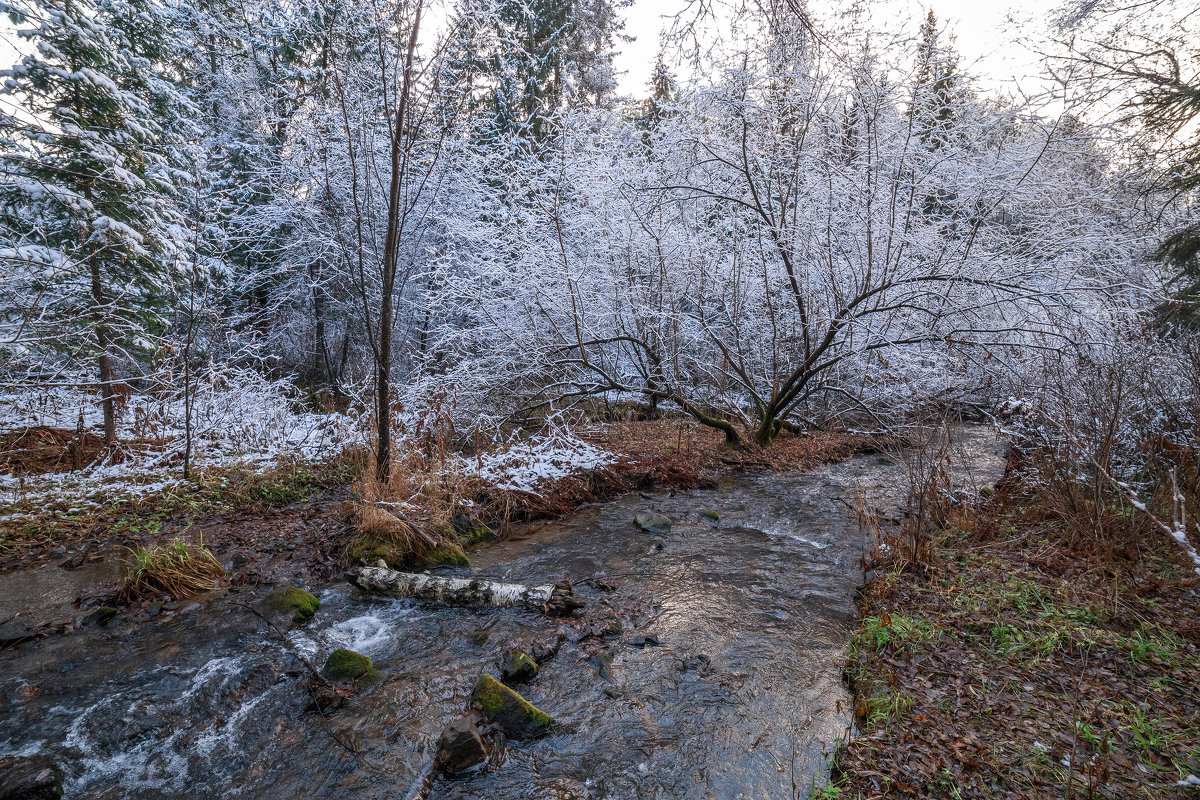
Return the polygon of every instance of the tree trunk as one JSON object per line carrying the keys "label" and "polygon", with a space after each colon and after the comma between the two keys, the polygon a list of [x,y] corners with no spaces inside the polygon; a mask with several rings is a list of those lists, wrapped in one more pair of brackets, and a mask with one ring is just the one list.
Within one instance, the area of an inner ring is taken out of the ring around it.
{"label": "tree trunk", "polygon": [[404,163],[402,145],[411,88],[412,70],[422,13],[422,4],[418,2],[408,44],[402,86],[391,136],[391,155],[388,211],[382,270],[382,299],[380,311],[380,335],[376,374],[378,438],[376,460],[376,479],[383,484],[389,483],[390,475],[391,453],[391,420],[390,381],[393,311],[393,295],[395,287],[400,229],[400,210]]}
{"label": "tree trunk", "polygon": [[574,597],[569,582],[562,581],[554,585],[530,586],[503,583],[480,579],[449,578],[422,573],[404,573],[381,567],[365,567],[349,571],[346,575],[348,581],[364,591],[391,597],[407,598],[453,605],[511,607],[521,606],[552,615],[568,615],[585,604]]}
{"label": "tree trunk", "polygon": [[99,352],[98,363],[100,386],[102,397],[104,440],[107,445],[116,442],[115,403],[113,370],[109,350],[110,342],[109,331],[105,318],[103,290],[100,266],[94,256],[90,261],[92,299],[95,306],[95,333]]}

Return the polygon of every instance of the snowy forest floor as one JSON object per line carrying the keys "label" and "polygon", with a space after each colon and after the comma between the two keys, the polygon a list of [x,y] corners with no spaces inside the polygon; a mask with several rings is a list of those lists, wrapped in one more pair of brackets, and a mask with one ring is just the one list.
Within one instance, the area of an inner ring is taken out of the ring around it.
{"label": "snowy forest floor", "polygon": [[880,573],[863,587],[861,618],[845,673],[856,697],[857,736],[837,753],[833,783],[814,795],[820,798],[1156,798],[1200,796],[1200,748],[1200,587],[1194,575],[1171,561],[1169,546],[1160,536],[1136,536],[1118,524],[1102,547],[1093,538],[1071,537],[1045,496],[1002,490],[955,522],[957,530],[943,532],[922,568]]}

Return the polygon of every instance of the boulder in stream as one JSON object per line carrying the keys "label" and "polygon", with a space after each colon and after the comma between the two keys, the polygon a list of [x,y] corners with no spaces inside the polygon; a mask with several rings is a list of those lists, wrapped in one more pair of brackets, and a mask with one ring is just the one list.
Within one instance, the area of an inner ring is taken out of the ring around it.
{"label": "boulder in stream", "polygon": [[449,775],[460,773],[485,762],[488,754],[481,735],[473,719],[467,715],[447,724],[439,736],[437,746],[436,763],[443,773]]}
{"label": "boulder in stream", "polygon": [[530,682],[538,673],[539,666],[530,655],[518,647],[513,647],[504,653],[500,660],[501,678],[504,683],[509,685]]}
{"label": "boulder in stream", "polygon": [[7,757],[0,759],[0,800],[57,800],[63,796],[63,772],[57,765],[43,757]]}
{"label": "boulder in stream", "polygon": [[639,528],[647,532],[655,534],[662,534],[670,531],[672,524],[670,519],[664,515],[653,511],[646,511],[636,515],[635,521]]}
{"label": "boulder in stream", "polygon": [[490,674],[484,673],[478,678],[471,696],[471,703],[489,720],[497,725],[510,737],[517,740],[532,738],[546,734],[554,720],[548,715]]}
{"label": "boulder in stream", "polygon": [[369,657],[348,649],[340,648],[331,653],[326,662],[322,671],[323,675],[330,680],[347,680],[366,683],[373,682],[379,678],[381,674],[373,665]]}
{"label": "boulder in stream", "polygon": [[293,586],[278,587],[268,595],[267,602],[275,610],[291,614],[294,622],[299,623],[307,621],[314,616],[319,606],[318,598],[306,591]]}

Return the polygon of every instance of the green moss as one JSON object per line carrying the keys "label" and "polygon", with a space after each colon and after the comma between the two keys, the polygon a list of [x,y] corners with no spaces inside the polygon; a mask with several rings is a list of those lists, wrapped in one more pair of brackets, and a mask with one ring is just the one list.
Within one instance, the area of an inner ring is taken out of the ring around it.
{"label": "green moss", "polygon": [[347,560],[352,564],[363,562],[373,566],[379,560],[386,562],[389,568],[402,571],[420,567],[449,565],[454,566],[469,566],[469,560],[461,546],[448,542],[428,550],[419,556],[404,550],[392,543],[380,541],[368,536],[363,536],[354,540],[346,551]]}
{"label": "green moss", "polygon": [[553,723],[553,719],[510,688],[506,686],[494,677],[485,673],[480,676],[476,683],[471,698],[471,703],[478,708],[485,717],[496,723],[510,736],[516,739],[529,738],[543,734]]}
{"label": "green moss", "polygon": [[370,658],[351,650],[341,648],[333,651],[328,658],[323,669],[323,675],[332,680],[352,680],[366,683],[373,682],[379,678],[381,674],[374,668]]}
{"label": "green moss", "polygon": [[469,560],[461,546],[450,543],[444,543],[427,551],[420,556],[420,561],[424,564],[430,566],[440,566],[444,565],[459,566],[469,566]]}
{"label": "green moss", "polygon": [[453,522],[453,528],[463,546],[470,546],[493,537],[494,533],[491,528],[478,519],[462,515],[455,515]]}
{"label": "green moss", "polygon": [[111,606],[103,605],[97,609],[97,622],[102,625],[106,624],[114,618],[119,613],[117,608]]}
{"label": "green moss", "polygon": [[372,565],[381,560],[385,561],[390,568],[399,570],[408,567],[408,554],[403,552],[394,544],[380,541],[368,536],[362,536],[354,540],[346,551],[347,560],[353,565],[362,561]]}
{"label": "green moss", "polygon": [[509,684],[526,682],[536,677],[539,668],[536,662],[524,651],[514,646],[505,654],[501,668],[501,677],[504,683]]}
{"label": "green moss", "polygon": [[268,597],[268,603],[276,610],[293,613],[293,619],[296,623],[307,621],[313,617],[319,606],[318,598],[306,591],[292,586],[276,588]]}
{"label": "green moss", "polygon": [[704,517],[714,521],[719,521],[720,515],[718,511],[711,509],[703,509],[698,513]]}

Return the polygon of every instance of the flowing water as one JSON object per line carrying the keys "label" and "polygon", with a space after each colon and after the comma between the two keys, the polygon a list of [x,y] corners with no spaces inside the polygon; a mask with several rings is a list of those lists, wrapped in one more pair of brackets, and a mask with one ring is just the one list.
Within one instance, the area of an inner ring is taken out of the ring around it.
{"label": "flowing water", "polygon": [[[500,767],[434,783],[436,798],[803,798],[822,775],[829,752],[851,723],[850,699],[840,679],[845,648],[853,624],[863,540],[848,511],[861,489],[873,504],[897,514],[905,469],[876,456],[865,456],[800,475],[741,475],[710,490],[626,496],[473,553],[471,573],[525,584],[571,579],[595,616],[607,606],[625,623],[623,635],[569,641],[522,693],[557,719],[550,735],[531,742],[512,742]],[[46,755],[63,767],[68,798],[400,798],[429,759],[440,728],[461,713],[475,679],[505,647],[554,633],[560,623],[524,610],[448,608],[369,598],[340,583],[320,590],[321,608],[313,622],[280,635],[246,609],[250,595],[227,593],[184,608],[169,623],[116,623],[0,651],[0,755]],[[307,711],[303,658],[318,664],[337,646],[370,654],[384,679],[327,718]],[[978,430],[957,466],[972,468],[965,484],[995,481],[1000,464],[995,440]],[[673,519],[671,532],[652,536],[633,525],[635,514],[652,509]],[[634,646],[646,634],[658,638],[658,646]],[[0,595],[10,590],[0,575]]]}

